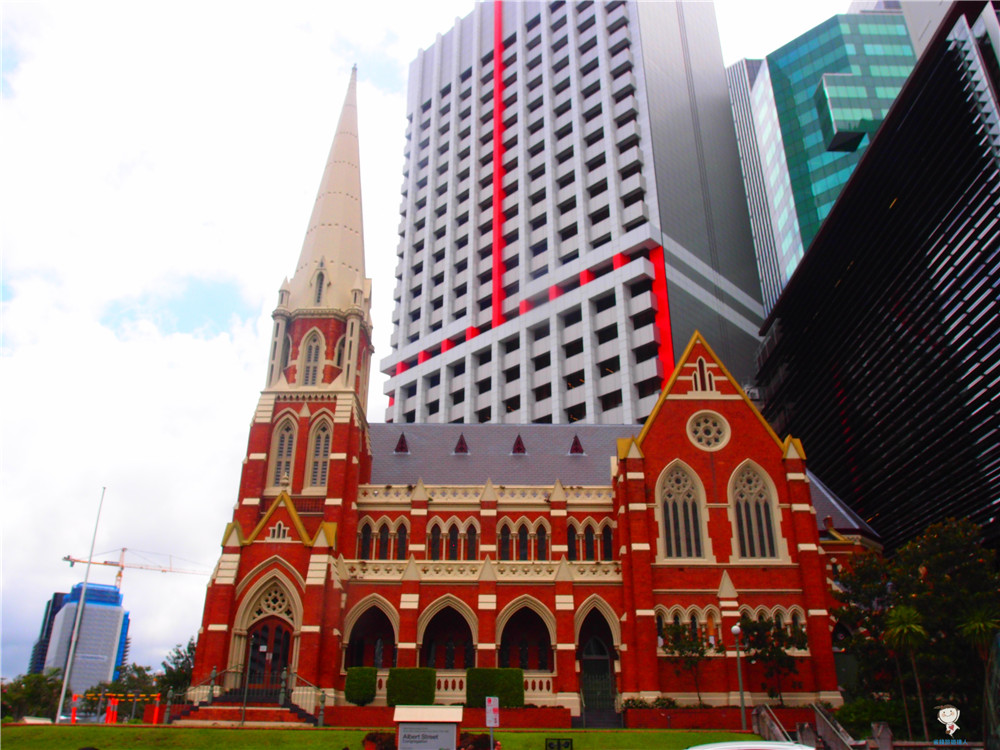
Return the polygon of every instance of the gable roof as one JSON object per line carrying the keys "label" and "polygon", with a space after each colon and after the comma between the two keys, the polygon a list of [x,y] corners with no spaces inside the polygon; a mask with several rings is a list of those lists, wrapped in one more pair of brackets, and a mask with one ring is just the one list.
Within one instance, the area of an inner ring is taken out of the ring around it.
{"label": "gable roof", "polygon": [[[483,485],[489,477],[496,484],[552,486],[558,478],[568,485],[611,485],[610,458],[615,455],[617,440],[635,435],[639,425],[583,425],[576,422],[563,425],[531,424],[372,424],[369,429],[373,454],[371,484],[414,484],[419,477],[427,484]],[[404,431],[409,453],[395,453],[394,449]],[[459,439],[463,434],[468,451],[465,455],[454,450]],[[512,447],[519,436],[526,452],[521,455],[513,454]],[[574,437],[578,438],[585,453],[571,453]]]}
{"label": "gable roof", "polygon": [[676,390],[680,389],[678,381],[685,367],[692,358],[696,348],[703,348],[704,352],[719,369],[727,380],[734,393],[739,395],[778,446],[784,448],[784,444],[767,421],[746,394],[697,329],[693,334],[685,350],[679,359],[670,378],[667,382],[649,416],[645,422],[636,442],[641,447],[646,436],[655,422],[665,400]]}

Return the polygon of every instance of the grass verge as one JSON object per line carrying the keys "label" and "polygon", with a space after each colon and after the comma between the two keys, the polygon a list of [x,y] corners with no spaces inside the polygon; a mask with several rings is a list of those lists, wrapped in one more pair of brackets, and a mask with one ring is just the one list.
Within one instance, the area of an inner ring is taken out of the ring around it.
{"label": "grass verge", "polygon": [[[0,740],[5,750],[76,750],[80,748],[95,748],[99,750],[130,750],[183,748],[187,750],[215,750],[219,748],[238,748],[242,750],[281,750],[285,748],[337,750],[362,750],[362,740],[368,730],[320,729],[203,728],[126,726],[32,726],[4,725]],[[543,750],[545,737],[572,737],[574,750],[683,750],[691,745],[748,738],[747,734],[719,731],[673,730],[554,730],[535,731],[496,731],[494,737],[502,742],[503,750]]]}

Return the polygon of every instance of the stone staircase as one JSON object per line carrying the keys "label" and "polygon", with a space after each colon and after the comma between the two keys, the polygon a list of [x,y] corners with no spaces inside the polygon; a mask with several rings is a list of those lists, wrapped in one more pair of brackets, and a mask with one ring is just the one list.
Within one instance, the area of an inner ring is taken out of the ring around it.
{"label": "stone staircase", "polygon": [[244,726],[281,726],[289,728],[314,726],[317,722],[317,717],[292,704],[282,706],[278,704],[276,693],[272,700],[261,700],[259,696],[255,700],[247,702],[244,716],[242,697],[230,692],[217,697],[211,704],[204,703],[186,707],[171,723],[180,726],[239,726],[242,718]]}

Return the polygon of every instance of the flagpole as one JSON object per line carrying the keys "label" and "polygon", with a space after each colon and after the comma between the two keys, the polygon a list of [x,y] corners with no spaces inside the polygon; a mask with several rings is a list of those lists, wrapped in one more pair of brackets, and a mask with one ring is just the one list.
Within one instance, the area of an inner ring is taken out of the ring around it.
{"label": "flagpole", "polygon": [[86,571],[80,598],[75,615],[74,625],[70,641],[69,649],[55,721],[57,725],[62,715],[67,688],[69,684],[81,622],[83,612],[85,604],[90,571],[96,540],[100,517],[106,490],[103,486],[99,504],[90,551],[87,561]]}

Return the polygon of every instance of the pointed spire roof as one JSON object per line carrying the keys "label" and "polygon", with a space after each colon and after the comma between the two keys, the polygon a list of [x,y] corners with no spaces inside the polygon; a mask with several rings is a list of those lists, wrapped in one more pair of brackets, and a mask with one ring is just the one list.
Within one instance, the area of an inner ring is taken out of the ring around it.
{"label": "pointed spire roof", "polygon": [[[352,289],[365,281],[360,169],[356,95],[357,74],[354,66],[337,128],[324,171],[295,273],[290,283],[291,295],[288,306],[292,308],[311,307],[346,309],[352,305]],[[318,291],[319,271],[322,275],[323,289]]]}

